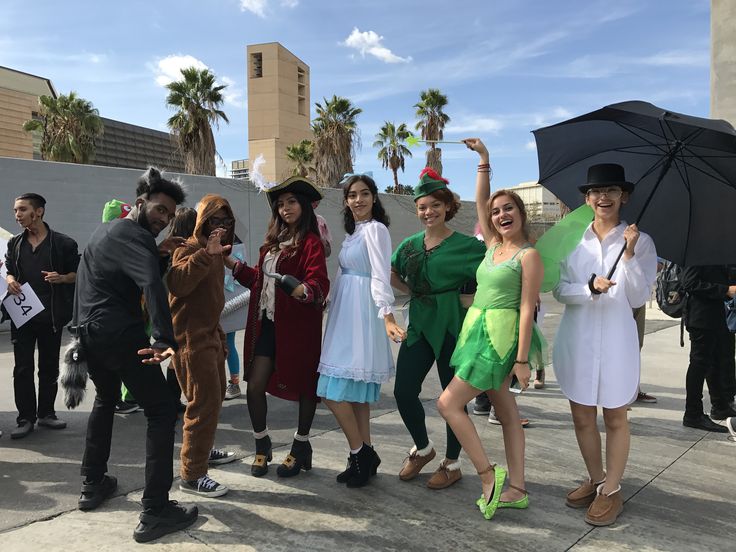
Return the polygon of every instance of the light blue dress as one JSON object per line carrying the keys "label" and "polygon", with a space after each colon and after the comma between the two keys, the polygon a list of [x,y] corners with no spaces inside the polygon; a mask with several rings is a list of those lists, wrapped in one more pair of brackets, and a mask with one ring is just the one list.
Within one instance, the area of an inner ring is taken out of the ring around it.
{"label": "light blue dress", "polygon": [[392,312],[394,297],[390,282],[391,239],[386,225],[372,220],[356,224],[356,231],[345,238],[339,256],[339,269],[333,288],[318,370],[320,374],[317,395],[330,400],[369,403],[377,401],[380,395],[380,385],[391,378],[395,370],[394,362],[384,324],[384,316]]}

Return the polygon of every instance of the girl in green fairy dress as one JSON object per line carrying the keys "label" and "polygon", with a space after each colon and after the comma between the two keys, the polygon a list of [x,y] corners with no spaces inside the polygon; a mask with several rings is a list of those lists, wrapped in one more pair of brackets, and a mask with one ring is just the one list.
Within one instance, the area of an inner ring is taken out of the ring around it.
{"label": "girl in green fairy dress", "polygon": [[[426,229],[403,240],[393,254],[391,284],[410,296],[409,321],[406,340],[402,343],[397,360],[394,394],[400,414],[414,442],[399,474],[401,480],[407,481],[415,478],[426,464],[436,456],[433,444],[428,436],[423,406],[419,396],[424,381],[436,360],[441,385],[443,390],[452,378],[453,373],[449,363],[465,312],[460,301],[460,289],[474,278],[475,269],[485,253],[485,245],[476,238],[453,231],[446,224],[456,213],[460,206],[457,196],[447,188],[448,182],[431,169],[427,167],[421,174],[414,196],[418,217]],[[459,455],[461,446],[448,426],[445,458],[426,485],[433,489],[444,489],[461,478]]]}
{"label": "girl in green fairy dress", "polygon": [[[527,508],[529,501],[525,488],[524,469],[525,438],[515,400],[509,389],[513,376],[517,378],[522,389],[527,389],[532,368],[541,369],[543,365],[545,342],[534,322],[534,312],[543,277],[543,266],[538,252],[529,245],[526,225],[527,219],[524,204],[517,194],[508,190],[500,190],[490,195],[490,167],[488,150],[478,138],[463,140],[467,147],[477,152],[480,158],[476,183],[476,202],[484,239],[488,249],[476,273],[477,289],[473,303],[466,316],[450,363],[455,368],[455,376],[437,401],[440,412],[457,436],[481,478],[482,493],[476,504],[486,519],[491,519],[498,507]],[[502,426],[510,482],[507,491],[503,490],[507,470],[490,463],[474,426],[464,409],[465,405],[481,391],[488,391]]]}

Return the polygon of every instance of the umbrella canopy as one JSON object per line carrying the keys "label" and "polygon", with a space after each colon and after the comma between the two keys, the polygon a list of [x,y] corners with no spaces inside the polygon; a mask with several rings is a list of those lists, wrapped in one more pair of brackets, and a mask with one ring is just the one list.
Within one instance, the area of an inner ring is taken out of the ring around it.
{"label": "umbrella canopy", "polygon": [[634,183],[634,190],[628,202],[622,209],[622,218],[631,223],[636,223],[655,240],[658,255],[681,265],[736,264],[736,250],[731,241],[736,234],[736,132],[729,122],[695,117],[672,112],[642,101],[631,101],[611,105],[590,113],[534,131],[537,147],[540,174],[539,183],[551,191],[569,207],[574,208],[584,203],[584,197],[577,188],[586,182],[587,170],[592,165],[602,163],[616,163],[624,166],[627,180]]}

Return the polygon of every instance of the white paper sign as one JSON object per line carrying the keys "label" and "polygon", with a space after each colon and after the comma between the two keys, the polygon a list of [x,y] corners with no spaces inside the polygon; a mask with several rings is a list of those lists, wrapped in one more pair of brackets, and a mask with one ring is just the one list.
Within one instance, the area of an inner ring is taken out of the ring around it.
{"label": "white paper sign", "polygon": [[43,305],[29,284],[26,283],[21,286],[21,293],[17,295],[8,294],[6,298],[2,302],[13,322],[17,328],[21,327],[29,320],[45,309]]}

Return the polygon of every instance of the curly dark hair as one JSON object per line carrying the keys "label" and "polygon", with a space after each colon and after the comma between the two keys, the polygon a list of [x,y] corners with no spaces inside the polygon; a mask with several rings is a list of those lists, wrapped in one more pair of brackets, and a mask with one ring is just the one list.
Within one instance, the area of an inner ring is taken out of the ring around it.
{"label": "curly dark hair", "polygon": [[357,182],[361,181],[365,183],[374,199],[371,215],[373,219],[389,227],[390,223],[390,219],[381,202],[375,181],[369,175],[354,175],[347,180],[343,187],[345,206],[343,210],[344,224],[344,228],[348,234],[353,234],[355,230],[356,224],[352,212],[347,206],[347,200],[351,187]]}
{"label": "curly dark hair", "polygon": [[136,197],[142,197],[145,199],[149,199],[151,195],[155,194],[162,193],[172,198],[177,205],[181,205],[186,200],[186,195],[180,183],[176,181],[163,178],[161,173],[156,167],[151,167],[139,178],[136,189]]}
{"label": "curly dark hair", "polygon": [[450,207],[446,214],[445,219],[446,222],[451,220],[457,213],[461,206],[460,199],[458,195],[446,188],[442,188],[433,192],[429,195],[443,202]]}

